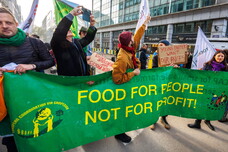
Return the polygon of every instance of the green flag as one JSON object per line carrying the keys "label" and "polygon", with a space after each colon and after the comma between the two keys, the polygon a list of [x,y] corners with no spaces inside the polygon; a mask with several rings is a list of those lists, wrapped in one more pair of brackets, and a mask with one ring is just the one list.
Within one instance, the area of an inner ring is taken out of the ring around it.
{"label": "green flag", "polygon": [[[65,17],[73,8],[58,0],[54,0],[53,3],[54,1],[55,16],[56,24],[58,24],[64,16]],[[71,30],[74,34],[76,36],[73,36],[77,38],[79,37],[78,32],[78,24],[77,17],[74,17],[73,22],[70,29],[71,29]]]}
{"label": "green flag", "polygon": [[[227,103],[227,94],[228,76],[226,72],[201,71],[178,68],[166,67],[147,70],[142,70],[139,76],[135,76],[132,80],[126,83],[119,85],[113,84],[111,72],[93,76],[82,76],[74,77],[47,75],[41,73],[31,72],[21,75],[16,75],[12,73],[4,73],[4,93],[10,119],[12,131],[15,137],[16,143],[20,152],[57,152],[66,150],[121,133],[146,127],[156,122],[160,116],[169,115],[173,115],[188,118],[215,120],[221,119]],[[0,130],[4,130],[2,123],[0,123]],[[86,83],[94,80],[93,84]]]}

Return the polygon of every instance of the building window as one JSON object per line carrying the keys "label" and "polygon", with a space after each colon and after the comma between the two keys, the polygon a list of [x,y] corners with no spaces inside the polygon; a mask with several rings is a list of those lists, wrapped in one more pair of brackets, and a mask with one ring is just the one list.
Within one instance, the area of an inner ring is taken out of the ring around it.
{"label": "building window", "polygon": [[154,5],[155,6],[161,5],[160,4],[160,0],[155,0]]}
{"label": "building window", "polygon": [[149,36],[154,37],[151,35],[158,34],[166,34],[167,32],[167,25],[160,25],[162,26],[158,26],[148,27],[148,30],[145,31],[145,36]]}
{"label": "building window", "polygon": [[177,12],[177,7],[175,3],[175,2],[171,4],[171,11],[172,13]]}
{"label": "building window", "polygon": [[194,8],[198,8],[199,6],[199,0],[194,0],[193,4]]}
{"label": "building window", "polygon": [[133,0],[130,0],[130,6],[134,5],[133,4]]}
{"label": "building window", "polygon": [[168,14],[169,13],[168,10],[169,12],[169,7],[167,3],[166,5],[162,5],[164,6],[163,10],[163,14]]}
{"label": "building window", "polygon": [[130,6],[130,2],[129,1],[125,3],[125,7],[129,7]]}
{"label": "building window", "polygon": [[157,16],[157,9],[159,8],[153,7],[155,8],[151,9],[152,13],[151,11],[152,16]]}
{"label": "building window", "polygon": [[215,4],[215,0],[203,0],[202,3],[202,7],[206,6],[213,5]]}
{"label": "building window", "polygon": [[122,23],[123,22],[123,18],[121,17],[119,17],[119,23]]}
{"label": "building window", "polygon": [[133,5],[137,4],[141,1],[138,0],[133,0]]}
{"label": "building window", "polygon": [[147,27],[149,28],[145,31],[145,35],[152,35],[152,27]]}
{"label": "building window", "polygon": [[184,33],[184,24],[178,24],[176,28],[177,33]]}
{"label": "building window", "polygon": [[103,34],[104,39],[105,37],[109,37],[110,35],[110,33],[108,32],[104,33]]}
{"label": "building window", "polygon": [[119,15],[123,15],[123,11],[121,11],[123,10],[119,11]]}
{"label": "building window", "polygon": [[[226,37],[228,37],[228,27],[226,27]],[[228,22],[227,20],[227,24],[228,26]]]}
{"label": "building window", "polygon": [[158,7],[157,11],[157,15],[162,15],[163,13],[163,9],[160,5],[160,7]]}
{"label": "building window", "polygon": [[205,32],[210,33],[211,33],[212,24],[212,20],[210,20],[206,21],[205,25],[206,23]]}
{"label": "building window", "polygon": [[119,10],[122,10],[123,8],[123,2],[120,2],[119,5]]}
{"label": "building window", "polygon": [[188,34],[186,33],[190,34],[197,33],[198,29],[198,27],[202,27],[201,28],[206,34],[210,34],[211,32],[212,24],[212,20],[206,20],[208,21],[193,22],[185,23],[185,24],[183,23],[179,24],[175,24],[173,28],[174,28],[174,29],[173,33],[176,34],[181,34],[183,33]]}
{"label": "building window", "polygon": [[152,32],[153,34],[157,34],[158,32],[158,27],[156,26],[154,27],[152,27]]}
{"label": "building window", "polygon": [[188,0],[186,3],[186,10],[193,9],[193,0]]}
{"label": "building window", "polygon": [[185,27],[185,31],[186,33],[190,33],[194,32],[194,23],[186,23]]}
{"label": "building window", "polygon": [[184,5],[183,0],[179,1],[178,1],[176,5],[177,5],[177,11],[180,12],[178,11],[183,11],[183,3]]}
{"label": "building window", "polygon": [[168,2],[168,0],[161,0],[161,4],[169,3]]}
{"label": "building window", "polygon": [[127,15],[126,14],[125,19],[126,22],[129,21],[129,16]]}
{"label": "building window", "polygon": [[195,8],[199,8],[200,7],[199,2],[199,0],[177,0],[179,1],[172,2],[171,7],[171,11],[172,13],[177,12],[178,12],[191,9]]}
{"label": "building window", "polygon": [[129,14],[130,12],[130,8],[126,8],[125,10],[125,14]]}

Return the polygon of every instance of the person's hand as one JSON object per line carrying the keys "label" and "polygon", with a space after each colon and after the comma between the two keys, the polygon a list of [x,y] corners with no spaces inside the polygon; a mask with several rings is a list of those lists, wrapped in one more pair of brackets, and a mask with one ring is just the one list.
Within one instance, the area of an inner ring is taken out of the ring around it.
{"label": "person's hand", "polygon": [[91,56],[86,56],[87,62],[91,59]]}
{"label": "person's hand", "polygon": [[94,16],[92,15],[90,15],[90,26],[94,26],[96,22]]}
{"label": "person's hand", "polygon": [[151,16],[147,16],[146,20],[144,21],[144,25],[146,25],[150,22],[151,18]]}
{"label": "person's hand", "polygon": [[4,74],[2,73],[6,71],[7,70],[1,67],[0,68],[0,76],[1,76]]}
{"label": "person's hand", "polygon": [[134,75],[139,75],[140,73],[140,71],[138,67],[137,69],[136,69],[133,71]]}
{"label": "person's hand", "polygon": [[181,67],[176,64],[172,63],[168,66],[173,66],[174,68],[178,68]]}
{"label": "person's hand", "polygon": [[92,85],[96,82],[94,81],[90,81],[86,82],[88,85]]}
{"label": "person's hand", "polygon": [[72,10],[70,12],[73,16],[77,16],[83,14],[82,7],[83,6],[78,6],[76,7]]}
{"label": "person's hand", "polygon": [[20,74],[24,73],[28,70],[34,70],[34,64],[18,64],[18,65],[14,71],[15,75],[16,73]]}

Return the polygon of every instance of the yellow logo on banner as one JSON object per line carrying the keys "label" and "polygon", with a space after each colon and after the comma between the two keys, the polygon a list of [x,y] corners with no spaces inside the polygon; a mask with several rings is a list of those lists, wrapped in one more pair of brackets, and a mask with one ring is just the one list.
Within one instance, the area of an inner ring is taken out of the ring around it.
{"label": "yellow logo on banner", "polygon": [[47,132],[51,131],[53,128],[53,120],[54,116],[52,114],[50,109],[48,108],[43,108],[39,110],[38,110],[36,114],[36,116],[33,120],[34,128],[34,137],[38,137],[39,135],[39,126],[47,126]]}
{"label": "yellow logo on banner", "polygon": [[[63,120],[64,119],[60,116],[64,115],[64,111],[69,110],[69,108],[65,103],[57,101],[51,101],[49,102],[40,104],[33,107],[20,114],[12,123],[12,132],[17,134],[22,137],[27,138],[34,138],[38,137],[43,134],[47,133],[51,131],[60,124]],[[27,126],[21,125],[24,123],[19,123],[26,121]]]}

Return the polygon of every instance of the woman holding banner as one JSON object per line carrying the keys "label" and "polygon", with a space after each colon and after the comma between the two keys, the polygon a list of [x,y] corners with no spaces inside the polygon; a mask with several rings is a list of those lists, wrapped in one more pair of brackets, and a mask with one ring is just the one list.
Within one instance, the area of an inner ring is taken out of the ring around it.
{"label": "woman holding banner", "polygon": [[[212,58],[212,59],[204,64],[203,70],[210,71],[228,71],[228,68],[226,59],[226,55],[224,51],[217,51]],[[188,124],[188,127],[193,128],[201,129],[201,120],[197,119],[196,119],[194,124]],[[215,129],[213,125],[211,124],[209,120],[206,120],[204,121],[207,126],[212,130],[214,131]]]}

